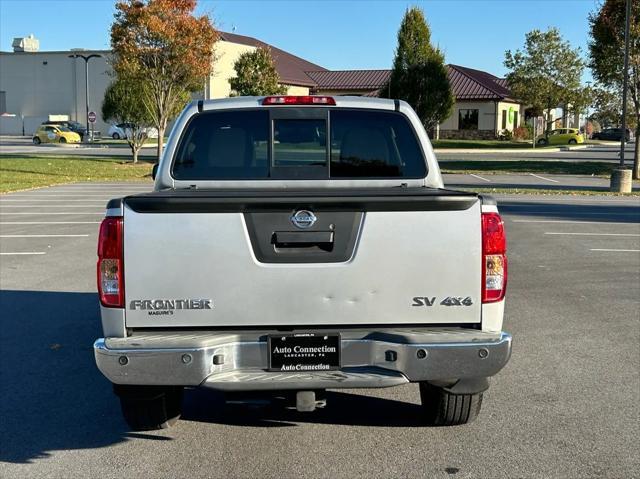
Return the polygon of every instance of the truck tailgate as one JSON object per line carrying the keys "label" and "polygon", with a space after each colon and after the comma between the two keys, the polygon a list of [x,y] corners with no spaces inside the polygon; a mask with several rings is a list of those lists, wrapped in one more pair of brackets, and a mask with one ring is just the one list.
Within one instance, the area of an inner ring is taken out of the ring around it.
{"label": "truck tailgate", "polygon": [[446,324],[477,323],[481,322],[481,201],[472,194],[422,188],[395,188],[352,192],[328,191],[261,191],[251,192],[215,191],[162,192],[125,198],[123,206],[126,308],[126,326],[131,328],[276,326],[285,328],[309,325],[347,325]]}

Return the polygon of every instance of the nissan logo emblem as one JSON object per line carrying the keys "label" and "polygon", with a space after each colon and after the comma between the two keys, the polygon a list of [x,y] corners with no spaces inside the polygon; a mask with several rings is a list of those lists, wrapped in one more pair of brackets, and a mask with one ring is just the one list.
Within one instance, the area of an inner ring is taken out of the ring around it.
{"label": "nissan logo emblem", "polygon": [[291,222],[297,227],[302,229],[306,229],[312,227],[315,223],[317,219],[315,215],[311,211],[305,210],[299,210],[290,218]]}

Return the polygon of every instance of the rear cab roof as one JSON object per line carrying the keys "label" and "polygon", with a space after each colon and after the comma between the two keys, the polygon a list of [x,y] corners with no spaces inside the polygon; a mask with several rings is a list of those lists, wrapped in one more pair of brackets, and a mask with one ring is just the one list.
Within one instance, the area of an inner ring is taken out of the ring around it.
{"label": "rear cab roof", "polygon": [[[442,188],[443,184],[441,175],[431,143],[418,117],[413,110],[406,102],[399,100],[352,96],[332,96],[336,105],[263,105],[264,96],[248,96],[209,100],[198,100],[190,103],[177,119],[170,133],[158,170],[155,182],[155,190],[196,188],[217,189],[256,189],[273,188],[278,189],[301,188],[353,188],[394,187],[401,186]],[[359,109],[393,111],[401,112],[411,123],[423,150],[427,167],[427,174],[425,178],[417,179],[396,178],[392,179],[332,179],[298,180],[291,179],[281,180],[215,180],[183,181],[173,178],[171,171],[172,160],[177,150],[181,135],[187,124],[192,117],[201,113],[218,110],[238,110],[255,108],[284,109],[291,108],[328,109]]]}

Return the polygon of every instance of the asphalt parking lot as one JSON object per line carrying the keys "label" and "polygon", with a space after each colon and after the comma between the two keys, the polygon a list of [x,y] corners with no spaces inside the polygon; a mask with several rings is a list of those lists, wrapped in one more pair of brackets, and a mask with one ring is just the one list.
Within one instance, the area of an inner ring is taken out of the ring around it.
{"label": "asphalt parking lot", "polygon": [[413,385],[381,390],[330,392],[327,409],[310,414],[277,409],[253,411],[245,407],[225,407],[219,394],[205,391],[188,391],[183,419],[171,430],[147,433],[128,433],[109,385],[94,366],[92,342],[101,334],[95,288],[96,232],[108,198],[150,189],[149,183],[62,185],[0,196],[0,384],[0,477],[302,477],[347,477],[362,476],[623,478],[637,476],[640,466],[638,453],[640,389],[640,198],[498,195],[508,234],[510,269],[505,328],[514,335],[513,357],[503,372],[493,381],[477,423],[453,428],[427,428],[419,426],[418,387]]}

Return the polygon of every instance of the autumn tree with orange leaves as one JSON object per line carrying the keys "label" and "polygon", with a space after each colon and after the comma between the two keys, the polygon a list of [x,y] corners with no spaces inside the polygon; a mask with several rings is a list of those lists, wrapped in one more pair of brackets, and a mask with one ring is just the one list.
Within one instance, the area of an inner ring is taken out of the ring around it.
{"label": "autumn tree with orange leaves", "polygon": [[117,77],[124,77],[143,83],[144,103],[158,131],[158,161],[162,152],[164,135],[169,121],[179,113],[193,92],[201,91],[210,72],[213,58],[213,47],[218,35],[208,16],[194,16],[197,0],[123,0],[116,3],[115,20],[111,28],[111,44],[113,53],[112,66]]}

